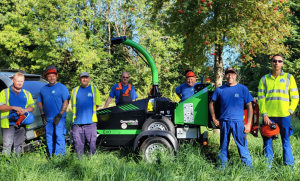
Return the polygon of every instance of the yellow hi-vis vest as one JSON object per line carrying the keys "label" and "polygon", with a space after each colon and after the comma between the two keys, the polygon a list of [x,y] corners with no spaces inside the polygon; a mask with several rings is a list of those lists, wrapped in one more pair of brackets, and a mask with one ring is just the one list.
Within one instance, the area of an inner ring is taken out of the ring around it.
{"label": "yellow hi-vis vest", "polygon": [[[10,92],[10,88],[5,88],[7,89],[2,90],[0,94],[0,105],[6,104],[4,105],[10,106],[9,103]],[[1,128],[9,128],[9,111],[1,111]],[[34,101],[30,92],[23,89],[22,90],[24,91],[27,101],[25,108],[31,107],[35,108]],[[30,125],[26,125],[26,128],[30,128]]]}
{"label": "yellow hi-vis vest", "polygon": [[259,83],[258,90],[258,98],[259,110],[262,116],[275,117],[284,117],[288,116],[294,112],[297,106],[299,99],[298,89],[294,78],[291,74],[285,73],[282,71],[280,75],[276,79],[270,74],[272,73],[266,75],[262,77]]}
{"label": "yellow hi-vis vest", "polygon": [[[91,86],[93,97],[93,112],[92,121],[94,122],[98,122],[97,116],[96,114],[96,103],[98,103],[97,105],[100,105],[100,96],[99,96],[100,94],[98,90],[97,90],[95,86]],[[71,99],[72,101],[72,109],[73,117],[72,121],[74,122],[76,117],[76,104],[77,100],[76,98],[79,87],[80,86],[76,87],[72,90],[72,95],[71,93],[72,97]]]}

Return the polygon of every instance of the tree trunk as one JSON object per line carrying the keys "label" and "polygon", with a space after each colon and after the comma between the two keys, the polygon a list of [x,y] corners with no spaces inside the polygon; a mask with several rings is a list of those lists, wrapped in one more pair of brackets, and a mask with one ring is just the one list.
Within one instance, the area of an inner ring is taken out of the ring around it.
{"label": "tree trunk", "polygon": [[214,58],[214,66],[215,80],[215,84],[216,88],[221,86],[222,85],[223,75],[223,63],[222,54],[223,46],[219,44],[216,44],[215,47],[215,54],[216,54]]}
{"label": "tree trunk", "polygon": [[[215,80],[215,84],[216,88],[221,86],[222,85],[223,75],[223,63],[222,54],[223,46],[219,44],[216,44],[215,47],[215,54],[216,54],[214,58],[214,66]],[[214,129],[214,134],[220,134],[220,129]]]}

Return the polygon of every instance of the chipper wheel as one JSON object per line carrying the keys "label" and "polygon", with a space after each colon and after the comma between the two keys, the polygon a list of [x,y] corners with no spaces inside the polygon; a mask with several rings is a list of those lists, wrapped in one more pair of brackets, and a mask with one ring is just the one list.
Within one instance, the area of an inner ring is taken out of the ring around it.
{"label": "chipper wheel", "polygon": [[167,156],[171,155],[173,156],[174,154],[172,145],[164,138],[163,137],[159,137],[155,136],[157,137],[151,137],[146,139],[142,144],[140,148],[141,151],[144,159],[148,162],[151,163],[160,163],[162,159],[163,160],[167,158]]}
{"label": "chipper wheel", "polygon": [[161,119],[155,119],[151,118],[151,117],[147,119],[145,123],[144,123],[142,127],[142,131],[152,130],[169,131],[174,135],[175,135],[175,128],[172,122],[167,118],[163,116],[162,115]]}

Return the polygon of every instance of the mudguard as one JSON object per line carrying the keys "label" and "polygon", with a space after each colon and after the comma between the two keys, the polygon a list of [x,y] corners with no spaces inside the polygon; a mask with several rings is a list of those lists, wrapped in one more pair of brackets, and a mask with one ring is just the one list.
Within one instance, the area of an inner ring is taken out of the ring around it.
{"label": "mudguard", "polygon": [[177,139],[171,132],[167,131],[147,130],[149,131],[144,131],[139,134],[136,138],[134,142],[133,148],[135,152],[136,151],[139,145],[139,139],[140,141],[143,137],[147,137],[158,136],[163,137],[169,141],[172,145],[174,149],[175,152],[179,151],[179,145]]}

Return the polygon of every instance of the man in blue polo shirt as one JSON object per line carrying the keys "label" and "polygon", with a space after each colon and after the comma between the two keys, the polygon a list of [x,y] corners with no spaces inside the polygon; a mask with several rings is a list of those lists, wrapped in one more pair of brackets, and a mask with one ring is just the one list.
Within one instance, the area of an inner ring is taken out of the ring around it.
{"label": "man in blue polo shirt", "polygon": [[[227,68],[225,72],[225,77],[228,83],[216,89],[212,97],[212,101],[210,102],[209,107],[211,114],[213,122],[217,127],[220,126],[220,151],[218,155],[218,159],[220,160],[221,164],[220,168],[224,168],[228,159],[228,147],[230,140],[231,132],[237,145],[241,160],[245,165],[249,166],[253,163],[247,146],[246,133],[250,132],[253,113],[252,103],[253,99],[249,91],[246,86],[237,83],[236,80],[237,75],[235,69],[231,68]],[[221,110],[221,115],[218,120],[215,115],[214,103],[218,101],[220,102]],[[244,106],[246,105],[248,113],[248,121],[246,125],[244,125]]]}
{"label": "man in blue polo shirt", "polygon": [[57,82],[58,73],[56,67],[51,65],[46,68],[43,75],[48,81],[49,83],[42,88],[38,97],[39,105],[40,110],[42,119],[45,126],[46,132],[46,140],[48,149],[50,156],[53,154],[57,155],[61,154],[65,154],[66,149],[66,145],[64,136],[66,132],[65,124],[66,114],[65,112],[67,108],[70,97],[67,87],[62,84]]}
{"label": "man in blue polo shirt", "polygon": [[195,94],[194,90],[194,86],[201,83],[196,83],[196,76],[194,72],[192,71],[188,71],[186,74],[186,83],[182,84],[175,89],[176,94],[178,95],[181,100],[182,101],[190,97]]}
{"label": "man in blue polo shirt", "polygon": [[95,154],[96,150],[97,130],[97,116],[96,111],[98,107],[99,107],[101,103],[99,90],[94,86],[89,85],[90,79],[90,75],[86,72],[82,72],[79,77],[81,85],[76,87],[72,90],[71,97],[73,116],[72,120],[74,124],[72,128],[72,134],[77,155],[79,159],[84,152],[84,145],[86,140],[89,147],[89,154]]}
{"label": "man in blue polo shirt", "polygon": [[121,79],[121,83],[118,83],[113,86],[104,106],[103,109],[108,107],[108,106],[113,98],[115,97],[115,101],[116,105],[133,102],[134,101],[137,99],[137,95],[134,88],[131,84],[127,83],[129,82],[129,73],[127,72],[123,72],[120,77]]}
{"label": "man in blue polo shirt", "polygon": [[22,145],[25,139],[25,126],[17,126],[14,119],[9,119],[12,114],[24,115],[27,111],[32,112],[35,108],[33,99],[31,93],[23,89],[22,89],[25,78],[23,74],[19,72],[14,74],[12,81],[13,85],[9,88],[5,89],[1,91],[0,96],[1,125],[3,140],[3,148],[2,153],[5,154],[10,155],[12,146],[13,144],[15,153],[20,154],[22,151]]}

